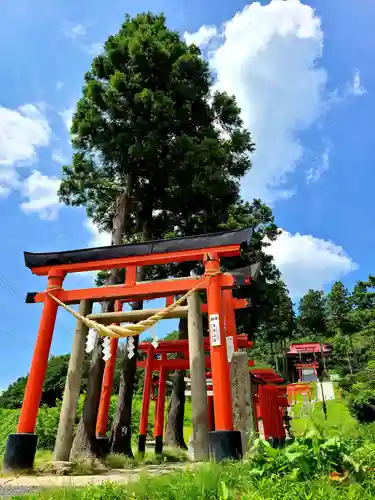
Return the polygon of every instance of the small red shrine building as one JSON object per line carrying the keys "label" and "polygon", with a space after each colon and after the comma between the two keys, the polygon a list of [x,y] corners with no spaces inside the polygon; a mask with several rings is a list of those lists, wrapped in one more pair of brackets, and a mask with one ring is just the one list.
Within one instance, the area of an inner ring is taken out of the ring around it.
{"label": "small red shrine building", "polygon": [[[291,343],[289,352],[287,353],[288,361],[288,368],[289,380],[292,382],[315,382],[318,378],[318,373],[319,361],[322,355],[321,346],[320,342],[305,342],[303,343]],[[326,358],[330,356],[332,349],[330,345],[326,344],[322,344],[323,354]]]}

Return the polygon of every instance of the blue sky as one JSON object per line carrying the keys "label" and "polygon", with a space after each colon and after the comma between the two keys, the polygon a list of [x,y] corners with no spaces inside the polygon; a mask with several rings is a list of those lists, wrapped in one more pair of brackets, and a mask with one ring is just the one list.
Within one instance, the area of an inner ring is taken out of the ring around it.
{"label": "blue sky", "polygon": [[[56,194],[62,162],[69,162],[71,152],[67,124],[81,91],[84,72],[88,70],[93,56],[107,37],[118,29],[126,12],[132,14],[149,9],[166,13],[170,27],[179,31],[190,42],[199,43],[217,78],[216,86],[235,94],[243,111],[243,117],[257,144],[252,171],[243,182],[243,197],[249,199],[257,195],[272,205],[278,225],[285,231],[271,249],[295,300],[310,287],[327,289],[334,280],[342,279],[347,286],[375,271],[372,258],[375,238],[371,223],[374,217],[372,156],[375,133],[372,120],[375,110],[374,86],[375,4],[370,0],[332,0],[269,2],[174,0],[129,2],[89,0],[3,0],[0,21],[0,220],[3,229],[0,250],[0,295],[1,319],[0,388],[4,388],[15,379],[28,371],[41,310],[39,305],[24,305],[25,292],[44,289],[45,279],[33,276],[23,265],[23,251],[44,251],[83,247],[108,242],[108,235],[100,235],[87,220],[83,209],[71,209],[58,204]],[[59,312],[52,354],[69,352],[72,338],[72,321],[66,312]],[[91,278],[76,275],[67,280],[66,287],[89,287]],[[174,322],[167,322],[156,331],[161,336],[174,327]]]}

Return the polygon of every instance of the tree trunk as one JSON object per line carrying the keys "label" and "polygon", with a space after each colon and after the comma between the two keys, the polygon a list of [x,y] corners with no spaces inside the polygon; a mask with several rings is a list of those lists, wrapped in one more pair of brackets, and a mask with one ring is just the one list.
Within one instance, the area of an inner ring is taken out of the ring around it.
{"label": "tree trunk", "polygon": [[[135,381],[139,336],[134,337],[134,355],[130,360],[125,352],[122,362],[121,367],[120,381],[116,412],[111,429],[110,440],[110,450],[114,453],[121,453],[132,458],[133,454],[131,444],[132,405]],[[143,225],[142,237],[142,241],[147,241],[150,234],[149,218]],[[144,268],[140,267],[137,270],[137,281],[144,281]],[[132,304],[132,309],[142,309],[143,305],[143,301],[138,301]]]}
{"label": "tree trunk", "polygon": [[[88,376],[88,386],[82,414],[73,443],[70,458],[72,459],[80,457],[93,457],[98,456],[99,452],[97,445],[95,431],[101,391],[101,387],[105,363],[102,357],[102,340],[98,339],[93,353]],[[117,202],[116,213],[113,220],[113,226],[111,244],[116,245],[121,244],[131,205],[132,185],[132,181],[130,177],[126,191],[118,198]],[[114,285],[119,283],[119,277],[121,270],[117,269],[111,269],[107,282],[108,285]],[[114,301],[108,301],[102,305],[102,312],[114,312]]]}
{"label": "tree trunk", "polygon": [[[167,421],[165,442],[169,446],[179,447],[183,449],[187,449],[183,434],[184,415],[185,403],[185,384],[184,379],[186,372],[184,371],[176,371],[173,376],[173,382],[172,393],[168,411],[168,417]],[[188,339],[187,323],[187,318],[182,318],[179,322],[179,339]]]}
{"label": "tree trunk", "polygon": [[[110,436],[110,449],[112,453],[121,453],[129,457],[133,458],[132,446],[131,445],[132,403],[136,371],[139,336],[133,337],[134,341],[134,356],[129,360],[126,350],[123,356],[121,367],[119,390],[115,416],[112,424]],[[138,310],[142,309],[143,301],[139,301],[132,304],[132,310]],[[137,272],[137,281],[142,281],[144,273],[143,268],[139,268]]]}

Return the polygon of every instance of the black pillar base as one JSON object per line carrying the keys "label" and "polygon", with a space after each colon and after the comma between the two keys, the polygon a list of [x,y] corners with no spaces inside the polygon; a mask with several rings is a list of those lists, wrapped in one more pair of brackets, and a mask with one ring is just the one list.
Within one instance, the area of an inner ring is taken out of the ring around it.
{"label": "black pillar base", "polygon": [[146,435],[139,435],[138,446],[138,451],[140,454],[144,454],[146,449]]}
{"label": "black pillar base", "polygon": [[37,446],[37,440],[38,438],[36,434],[16,433],[18,434],[9,434],[7,439],[5,453],[3,463],[3,469],[8,471],[15,470],[21,470],[32,469]]}
{"label": "black pillar base", "polygon": [[237,460],[243,458],[241,435],[240,431],[214,431],[209,433],[209,450],[210,458],[216,462],[220,462],[227,459],[230,460],[236,459]]}
{"label": "black pillar base", "polygon": [[275,448],[283,448],[285,445],[285,438],[269,438],[268,441],[274,449]]}
{"label": "black pillar base", "polygon": [[109,438],[105,436],[101,437],[97,437],[96,440],[96,445],[98,457],[100,458],[104,457],[109,454],[110,449],[109,444]]}
{"label": "black pillar base", "polygon": [[158,455],[162,454],[163,448],[163,436],[156,436],[155,439],[155,454]]}

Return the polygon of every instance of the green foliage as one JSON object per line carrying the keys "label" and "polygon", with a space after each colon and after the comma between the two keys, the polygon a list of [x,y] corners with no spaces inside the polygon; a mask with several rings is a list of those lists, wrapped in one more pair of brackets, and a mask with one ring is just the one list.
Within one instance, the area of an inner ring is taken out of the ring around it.
{"label": "green foliage", "polygon": [[4,390],[0,396],[0,408],[12,409],[21,407],[23,401],[25,389],[27,381],[27,376],[19,378],[14,382],[5,390]]}
{"label": "green foliage", "polygon": [[[168,30],[164,15],[144,13],[132,18],[127,15],[118,32],[106,41],[103,53],[94,58],[91,69],[85,76],[83,95],[78,102],[72,125],[73,164],[64,168],[60,196],[65,203],[85,206],[89,215],[101,228],[111,231],[117,196],[126,189],[128,194],[127,219],[124,229],[127,240],[143,231],[146,220],[148,236],[156,237],[171,231],[179,223],[169,217],[189,219],[190,228],[203,218],[207,222],[218,213],[226,212],[239,194],[238,180],[250,167],[249,153],[254,149],[250,135],[243,127],[239,109],[233,97],[220,92],[210,93],[212,80],[208,66],[195,45],[187,46],[178,33]],[[158,208],[158,215],[152,212]]]}
{"label": "green foliage", "polygon": [[330,293],[328,293],[326,301],[326,321],[328,329],[335,334],[338,333],[345,336],[350,334],[354,328],[349,314],[352,309],[352,302],[348,290],[344,286],[342,282],[338,281],[333,284]]}
{"label": "green foliage", "polygon": [[[41,400],[41,405],[55,406],[57,400],[61,399],[63,394],[68,367],[70,355],[66,355],[54,356],[50,357],[46,372]],[[28,376],[19,378],[3,392],[0,397],[0,408],[5,408],[12,409],[21,408]],[[87,358],[84,363],[83,370],[82,385],[81,383],[82,390],[86,390],[87,384],[88,363]]]}
{"label": "green foliage", "polygon": [[346,400],[351,411],[360,422],[364,422],[366,423],[375,421],[375,373],[374,360],[370,360],[367,367],[363,369],[350,379],[351,384],[346,387],[347,391]]}
{"label": "green foliage", "polygon": [[284,449],[274,449],[267,441],[259,440],[256,443],[256,452],[251,461],[253,467],[250,473],[258,478],[270,477],[275,475],[280,476],[289,476],[291,480],[305,480],[319,474],[320,475],[333,471],[341,473],[348,470],[353,473],[355,466],[348,458],[354,447],[355,443],[351,441],[338,437],[334,437],[327,439],[321,436],[317,430],[311,430],[304,436],[298,439],[292,444]]}
{"label": "green foliage", "polygon": [[[57,401],[62,399],[64,390],[70,355],[66,354],[58,356],[52,356],[49,360],[46,372],[41,400],[41,405],[45,405],[50,407],[54,407]],[[0,397],[0,408],[13,409],[21,408],[28,375],[18,379],[3,392]],[[87,382],[89,361],[87,356],[84,361],[81,385],[81,391],[84,392],[87,390]],[[113,387],[114,392],[118,392],[119,382],[119,374],[120,354],[116,361],[116,368]],[[136,392],[141,393],[143,385],[143,370],[137,370],[136,388]]]}
{"label": "green foliage", "polygon": [[[36,429],[36,433],[38,436],[38,447],[42,449],[49,450],[53,449],[57,431],[60,411],[60,404],[56,407],[51,408],[44,405],[40,407],[38,414]],[[19,410],[0,409],[0,455],[4,453],[7,436],[11,433],[17,432],[16,431],[19,415]]]}
{"label": "green foliage", "polygon": [[0,455],[4,454],[6,441],[8,435],[15,432],[17,426],[19,414],[19,410],[0,409]]}
{"label": "green foliage", "polygon": [[[248,460],[243,462],[230,462],[219,464],[206,464],[186,470],[151,477],[146,474],[141,474],[139,481],[123,486],[113,483],[104,483],[99,486],[34,494],[27,498],[49,498],[69,500],[82,499],[106,499],[110,500],[151,498],[157,500],[221,499],[268,500],[298,500],[302,499],[333,500],[347,498],[354,500],[369,500],[375,497],[375,480],[370,470],[373,464],[375,449],[372,443],[345,439],[341,437],[326,439],[316,430],[283,449],[274,449],[266,442],[258,441],[256,449]],[[342,483],[329,481],[330,472],[342,473],[349,478]]]}
{"label": "green foliage", "polygon": [[341,434],[347,437],[354,437],[358,436],[358,431],[359,427],[358,422],[351,414],[347,406],[343,400],[335,399],[326,402],[327,408],[327,421],[322,411],[322,402],[316,402],[310,412],[301,415],[302,405],[302,400],[298,404],[293,406],[294,417],[291,422],[294,436],[302,436],[316,428],[320,429],[324,436],[333,437]]}
{"label": "green foliage", "polygon": [[326,302],[323,291],[317,290],[310,290],[301,298],[299,306],[298,326],[303,336],[311,335],[320,337],[325,334],[326,330],[325,301]]}
{"label": "green foliage", "polygon": [[[48,450],[53,450],[57,431],[61,406],[61,401],[54,407],[49,407],[43,404],[39,409],[36,430],[38,437],[38,448]],[[9,433],[15,433],[19,416],[19,410],[0,409],[0,455],[4,452],[6,440]],[[139,397],[133,399],[132,416],[132,421],[133,437],[136,438],[138,434],[141,408],[141,399]],[[151,440],[153,436],[154,406],[152,403],[150,407],[148,427],[147,432]],[[109,412],[109,428],[115,413],[117,399],[116,395],[111,397]],[[81,395],[78,403],[77,410],[76,424],[78,424],[79,419],[83,409],[84,395]]]}

